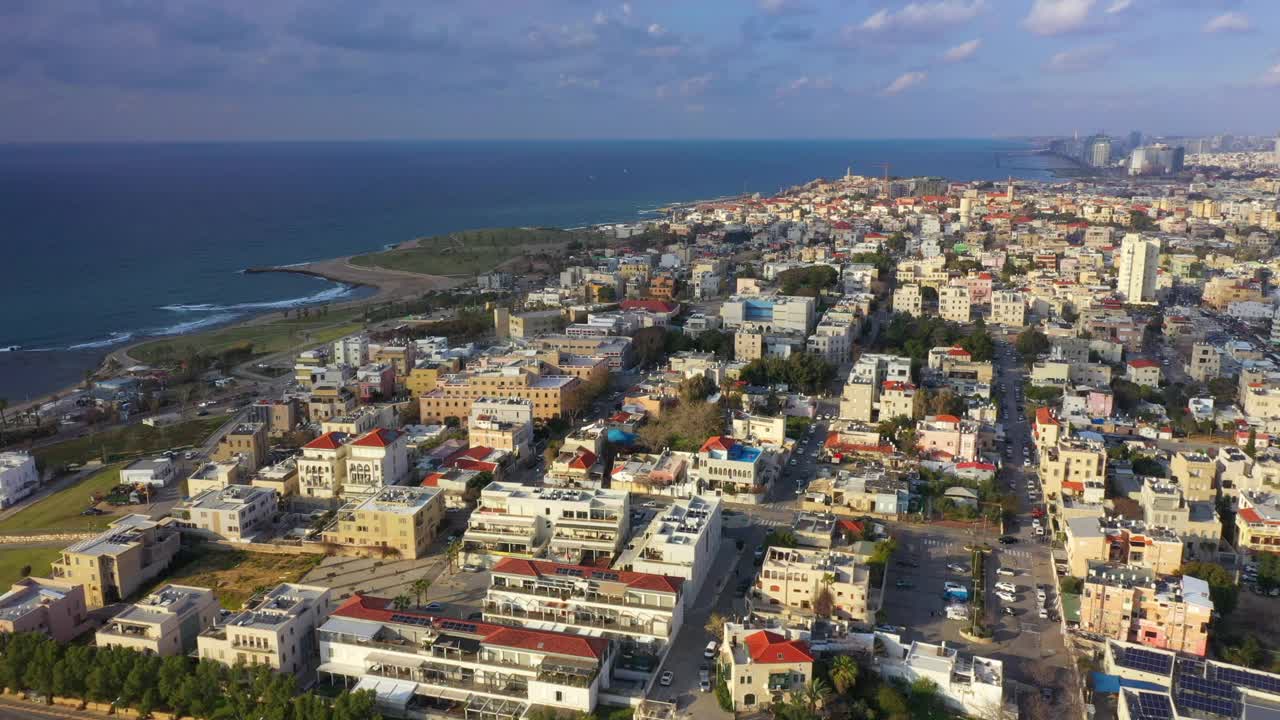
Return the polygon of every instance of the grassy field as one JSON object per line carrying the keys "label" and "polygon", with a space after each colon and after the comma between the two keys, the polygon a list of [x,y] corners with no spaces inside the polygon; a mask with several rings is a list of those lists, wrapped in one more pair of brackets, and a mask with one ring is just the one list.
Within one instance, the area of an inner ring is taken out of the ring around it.
{"label": "grassy field", "polygon": [[47,469],[73,463],[83,463],[100,457],[104,452],[108,455],[152,453],[176,447],[195,445],[203,442],[219,427],[227,421],[227,417],[206,417],[156,428],[140,424],[130,425],[51,445],[34,451],[37,458]]}
{"label": "grassy field", "polygon": [[349,308],[325,314],[312,314],[305,318],[299,317],[282,318],[272,322],[213,330],[208,332],[156,340],[141,344],[128,352],[131,356],[145,363],[157,363],[163,360],[180,357],[189,349],[204,355],[214,355],[246,343],[252,344],[252,355],[259,356],[280,352],[305,343],[327,343],[360,330],[363,309]]}
{"label": "grassy field", "polygon": [[532,228],[501,228],[469,231],[422,239],[416,248],[389,251],[354,257],[350,262],[355,265],[434,275],[473,275],[489,271],[504,262],[521,255],[535,245],[542,250],[577,239],[591,237],[591,233],[554,229]]}
{"label": "grassy field", "polygon": [[60,491],[42,499],[0,522],[0,534],[35,534],[41,531],[91,531],[104,529],[119,515],[84,516],[80,514],[89,504],[89,498],[96,493],[105,494],[119,483],[120,466],[105,468],[72,487]]}
{"label": "grassy field", "polygon": [[5,549],[0,549],[0,587],[7,589],[15,581],[21,577],[21,570],[24,566],[31,565],[30,575],[40,577],[49,576],[51,562],[61,555],[61,547],[35,547],[37,548]]}
{"label": "grassy field", "polygon": [[325,557],[317,554],[291,555],[276,555],[238,551],[225,551],[197,548],[192,550],[184,549],[179,555],[171,571],[165,578],[165,582],[211,588],[223,607],[232,610],[239,609],[248,598],[258,591],[272,587],[282,582],[296,582]]}

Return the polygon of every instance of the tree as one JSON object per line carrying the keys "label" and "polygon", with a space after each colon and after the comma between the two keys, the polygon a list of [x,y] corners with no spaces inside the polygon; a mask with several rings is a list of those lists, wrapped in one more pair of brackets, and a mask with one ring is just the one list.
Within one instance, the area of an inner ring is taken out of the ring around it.
{"label": "tree", "polygon": [[854,658],[848,655],[839,655],[833,659],[829,675],[837,693],[844,696],[855,687],[859,672],[859,667]]}
{"label": "tree", "polygon": [[718,642],[722,640],[724,629],[725,619],[719,612],[712,612],[703,628]]}
{"label": "tree", "polygon": [[446,553],[448,566],[451,572],[456,572],[458,565],[458,561],[462,548],[462,541],[455,539],[446,546]]}
{"label": "tree", "polygon": [[679,395],[682,402],[691,403],[702,402],[718,390],[715,382],[705,375],[696,375],[685,379],[679,384]]}
{"label": "tree", "polygon": [[411,598],[407,595],[400,594],[393,598],[392,604],[395,609],[403,611],[409,608],[412,604]]}
{"label": "tree", "polygon": [[1238,601],[1238,589],[1234,580],[1229,572],[1221,566],[1213,563],[1194,561],[1184,563],[1176,574],[1194,577],[1205,581],[1210,586],[1210,595],[1214,605],[1215,613],[1221,616],[1227,615],[1235,608]]}
{"label": "tree", "polygon": [[1257,436],[1256,429],[1251,428],[1249,432],[1248,440],[1243,450],[1250,458],[1254,458],[1256,456],[1257,448],[1256,438]]}
{"label": "tree", "polygon": [[431,585],[431,581],[424,576],[413,581],[411,585],[411,589],[415,596],[416,605],[421,606],[424,596],[425,598]]}
{"label": "tree", "polygon": [[1028,328],[1019,334],[1015,341],[1015,348],[1023,357],[1026,362],[1030,362],[1040,355],[1048,352],[1051,346],[1047,336],[1035,328]]}
{"label": "tree", "polygon": [[836,579],[834,575],[830,573],[825,573],[821,578],[819,582],[820,586],[814,600],[814,613],[820,617],[829,618],[833,614],[834,608],[834,597],[830,588],[834,584]]}

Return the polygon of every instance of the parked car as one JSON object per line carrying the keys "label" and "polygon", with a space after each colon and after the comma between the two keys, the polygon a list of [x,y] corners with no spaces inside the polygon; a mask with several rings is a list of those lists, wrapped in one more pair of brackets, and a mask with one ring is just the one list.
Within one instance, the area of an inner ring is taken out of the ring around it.
{"label": "parked car", "polygon": [[1017,597],[1010,593],[1001,591],[996,592],[996,596],[1003,601],[1007,603],[1013,603],[1017,601]]}
{"label": "parked car", "polygon": [[660,677],[660,685],[667,687],[671,685],[673,681],[674,677],[674,672],[667,670],[669,671],[664,671]]}
{"label": "parked car", "polygon": [[994,586],[997,590],[1001,590],[1010,593],[1016,593],[1018,590],[1017,586],[1012,583],[1006,582],[997,582]]}
{"label": "parked car", "polygon": [[1018,539],[1014,537],[1005,535],[1007,536],[1001,536],[998,540],[999,543],[1003,545],[1010,545],[1018,543]]}
{"label": "parked car", "polygon": [[1005,567],[1001,567],[996,570],[996,574],[1004,576],[1012,577],[1017,575],[1017,571],[1011,568]]}
{"label": "parked car", "polygon": [[908,589],[914,587],[914,585],[910,580],[900,579],[895,582],[895,587],[901,589]]}
{"label": "parked car", "polygon": [[438,602],[431,602],[424,607],[425,611],[436,612],[443,610],[442,604]]}

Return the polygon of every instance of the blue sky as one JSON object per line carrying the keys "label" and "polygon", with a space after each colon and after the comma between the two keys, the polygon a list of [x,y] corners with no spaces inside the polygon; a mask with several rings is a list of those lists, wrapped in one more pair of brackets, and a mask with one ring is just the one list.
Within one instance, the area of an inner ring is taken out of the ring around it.
{"label": "blue sky", "polygon": [[0,0],[0,141],[462,138],[584,138],[965,137],[1106,132],[1271,134],[1280,128],[1280,1],[1258,0],[635,0],[628,2],[486,0]]}

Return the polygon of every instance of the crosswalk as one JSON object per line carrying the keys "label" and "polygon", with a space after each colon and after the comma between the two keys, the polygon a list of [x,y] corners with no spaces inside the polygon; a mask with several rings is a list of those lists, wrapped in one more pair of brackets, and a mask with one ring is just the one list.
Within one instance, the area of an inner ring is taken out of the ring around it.
{"label": "crosswalk", "polygon": [[755,524],[765,527],[791,527],[795,525],[794,521],[783,520],[779,519],[770,519],[756,518]]}
{"label": "crosswalk", "polygon": [[[928,537],[920,540],[919,544],[932,550],[941,550],[940,554],[963,554],[968,543],[951,540],[946,538]],[[997,549],[998,554],[1003,557],[1025,560],[1030,560],[1034,557],[1030,551],[1021,549],[1007,549],[1002,547]]]}

